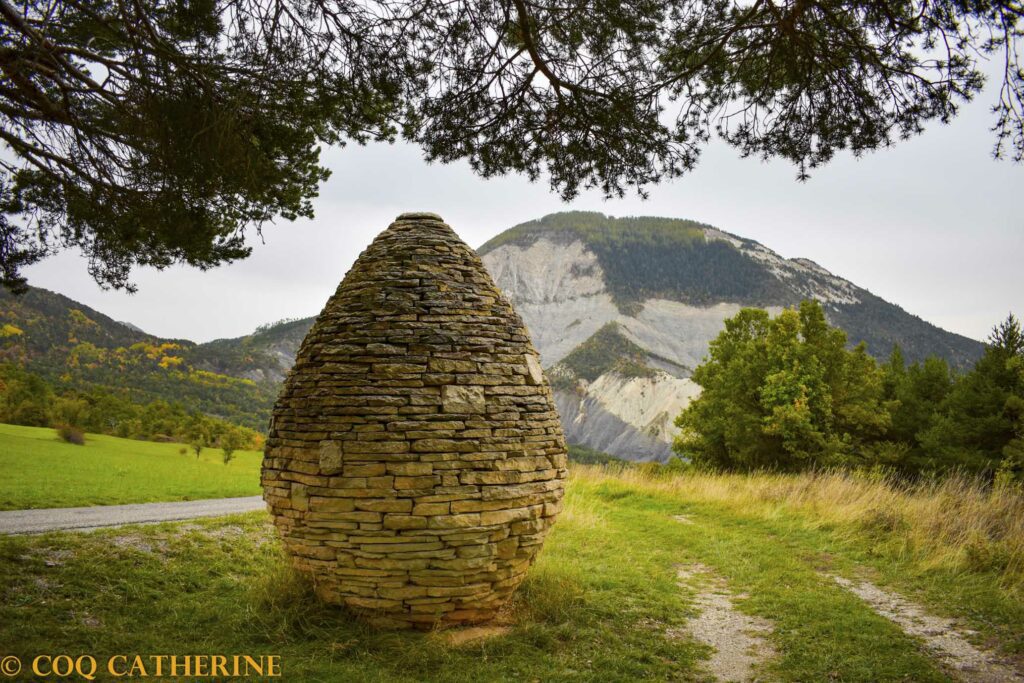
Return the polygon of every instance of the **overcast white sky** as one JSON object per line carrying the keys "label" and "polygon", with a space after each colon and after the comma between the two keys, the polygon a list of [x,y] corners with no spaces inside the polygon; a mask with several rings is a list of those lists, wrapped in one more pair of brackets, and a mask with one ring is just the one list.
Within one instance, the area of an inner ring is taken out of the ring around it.
{"label": "overcast white sky", "polygon": [[739,159],[727,145],[712,143],[695,172],[683,178],[651,189],[649,199],[605,200],[593,193],[566,205],[542,183],[532,184],[518,176],[485,181],[473,175],[466,164],[426,165],[416,147],[379,145],[328,150],[323,159],[334,175],[322,188],[314,220],[268,226],[250,259],[204,273],[188,268],[137,271],[134,278],[140,289],[136,295],[101,290],[87,275],[82,257],[67,253],[28,269],[30,284],[62,293],[119,320],[130,322],[155,335],[200,341],[246,334],[266,321],[316,315],[362,249],[401,212],[419,210],[438,212],[473,248],[510,226],[553,212],[572,209],[598,211],[616,216],[647,215],[690,218],[760,242],[786,257],[805,257],[939,326],[980,339],[1011,310],[1024,315],[1024,166],[991,160],[992,133],[988,98],[981,97],[950,126],[933,125],[924,135],[858,160],[844,154],[805,183],[795,182],[795,170],[786,163]]}

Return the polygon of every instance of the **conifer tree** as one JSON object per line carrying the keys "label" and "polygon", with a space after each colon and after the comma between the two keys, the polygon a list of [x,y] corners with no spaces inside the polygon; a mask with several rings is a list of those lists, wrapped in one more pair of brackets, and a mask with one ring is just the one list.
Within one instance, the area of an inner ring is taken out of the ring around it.
{"label": "conifer tree", "polygon": [[1020,321],[1011,314],[993,329],[984,353],[973,369],[957,382],[941,406],[935,424],[921,436],[922,445],[939,467],[957,467],[976,472],[994,472],[1005,457],[1017,458],[1024,408],[1024,337]]}
{"label": "conifer tree", "polygon": [[719,136],[743,155],[790,160],[801,179],[843,149],[860,154],[917,134],[930,122],[947,122],[983,88],[980,61],[993,56],[1003,68],[994,103],[995,155],[1024,156],[1024,80],[1019,52],[1024,26],[1020,2],[899,0],[757,0],[735,3],[706,0],[595,0],[581,4],[533,0],[372,0],[348,3],[304,0],[0,0],[0,284],[24,289],[23,267],[63,248],[78,248],[90,258],[90,274],[104,286],[131,287],[131,268],[182,263],[204,269],[247,256],[246,229],[308,215],[326,171],[319,159],[320,146],[402,138],[421,146],[430,161],[464,160],[483,177],[515,172],[547,180],[566,200],[588,187],[614,197],[690,171],[711,136]]}

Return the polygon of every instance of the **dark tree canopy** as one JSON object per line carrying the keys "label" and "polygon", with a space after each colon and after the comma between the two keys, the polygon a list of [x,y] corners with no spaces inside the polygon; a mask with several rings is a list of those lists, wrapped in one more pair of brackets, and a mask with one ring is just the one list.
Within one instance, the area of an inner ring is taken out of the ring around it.
{"label": "dark tree canopy", "polygon": [[136,265],[163,267],[180,261],[203,269],[246,256],[243,229],[275,219],[312,215],[311,201],[328,172],[319,165],[319,144],[393,137],[402,79],[393,72],[392,57],[401,55],[400,37],[373,27],[377,19],[361,9],[330,8],[313,3],[252,0],[26,0],[21,4],[0,0],[2,27],[0,38],[0,140],[6,146],[0,178],[0,276],[8,287],[22,284],[18,269],[57,248],[78,247],[90,258],[92,275],[102,284],[129,288],[129,270]]}
{"label": "dark tree canopy", "polygon": [[1024,81],[1019,56],[1024,8],[1014,0],[712,0],[596,0],[566,4],[539,0],[370,0],[358,3],[296,0],[0,0],[0,278],[8,288],[22,283],[20,268],[60,248],[77,247],[90,257],[93,276],[103,285],[127,287],[132,266],[185,263],[204,268],[246,256],[245,228],[311,214],[311,201],[327,172],[318,162],[319,145],[402,137],[421,145],[431,160],[465,159],[484,177],[510,172],[548,178],[553,188],[569,199],[585,187],[619,195],[689,171],[711,135],[719,135],[745,154],[794,161],[802,177],[843,148],[859,154],[917,133],[931,120],[948,121],[984,84],[978,60],[993,55],[1004,68],[994,108],[995,155],[1024,157]]}

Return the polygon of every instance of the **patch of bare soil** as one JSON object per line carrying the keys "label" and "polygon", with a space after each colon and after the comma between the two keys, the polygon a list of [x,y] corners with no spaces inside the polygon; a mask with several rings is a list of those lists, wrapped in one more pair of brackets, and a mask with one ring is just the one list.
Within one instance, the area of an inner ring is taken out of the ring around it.
{"label": "patch of bare soil", "polygon": [[261,547],[267,543],[274,540],[276,536],[276,532],[272,524],[268,522],[261,525],[253,533],[235,524],[228,524],[213,526],[206,526],[188,523],[178,525],[176,533],[180,535],[187,533],[198,533],[210,538],[221,540],[225,539],[234,540],[248,534],[255,547]]}
{"label": "patch of bare soil", "polygon": [[205,530],[204,533],[211,538],[222,539],[234,539],[242,536],[245,532],[243,528],[239,526],[230,524],[228,525],[222,525]]}
{"label": "patch of bare soil", "polygon": [[685,524],[692,524],[694,523],[692,519],[684,515],[676,515],[672,517],[677,522]]}
{"label": "patch of bare soil", "polygon": [[80,622],[86,627],[92,629],[100,629],[103,625],[100,619],[88,613],[83,613],[79,615],[72,613],[73,615],[78,617]]}
{"label": "patch of bare soil", "polygon": [[[766,620],[745,614],[736,609],[733,600],[738,597],[729,593],[723,580],[715,576],[708,567],[698,564],[684,566],[677,571],[681,585],[692,586],[697,585],[699,591],[695,599],[695,605],[700,611],[699,615],[691,619],[687,626],[688,632],[699,641],[714,648],[714,653],[706,665],[717,681],[746,682],[759,680],[756,669],[776,653],[764,636],[772,631],[772,624]],[[682,634],[669,632],[669,637]]]}
{"label": "patch of bare soil", "polygon": [[70,550],[54,548],[47,546],[42,546],[31,550],[22,559],[42,558],[46,567],[59,567],[64,565],[64,561],[75,554]]}
{"label": "patch of bare soil", "polygon": [[448,646],[457,647],[468,644],[474,643],[509,634],[516,622],[510,605],[505,605],[491,621],[471,626],[444,628],[431,632],[431,637],[436,638]]}
{"label": "patch of bare soil", "polygon": [[437,637],[441,638],[446,644],[455,647],[507,634],[511,631],[511,627],[506,625],[492,625],[484,625],[453,629],[437,632]]}
{"label": "patch of bare soil", "polygon": [[978,649],[967,640],[970,631],[958,629],[953,620],[928,614],[922,607],[864,580],[853,581],[840,576],[832,575],[832,579],[870,605],[875,612],[894,622],[907,634],[922,639],[925,645],[942,663],[962,680],[974,683],[1024,683],[1024,675],[999,659],[994,653]]}
{"label": "patch of bare soil", "polygon": [[144,554],[155,555],[165,557],[169,549],[167,543],[163,539],[157,538],[150,538],[148,539],[136,534],[114,536],[110,538],[110,542],[119,548],[125,548],[135,550]]}

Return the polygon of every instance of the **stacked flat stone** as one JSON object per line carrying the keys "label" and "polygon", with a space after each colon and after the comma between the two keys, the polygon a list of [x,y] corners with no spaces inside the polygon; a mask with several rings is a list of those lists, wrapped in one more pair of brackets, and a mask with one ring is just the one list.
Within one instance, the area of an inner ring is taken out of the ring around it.
{"label": "stacked flat stone", "polygon": [[425,628],[490,620],[525,576],[560,508],[567,463],[565,442],[552,395],[521,319],[498,290],[476,254],[436,214],[403,214],[360,255],[306,337],[273,412],[262,471],[264,495],[286,548],[298,568],[312,576],[317,595],[328,602],[346,605],[378,625]]}

